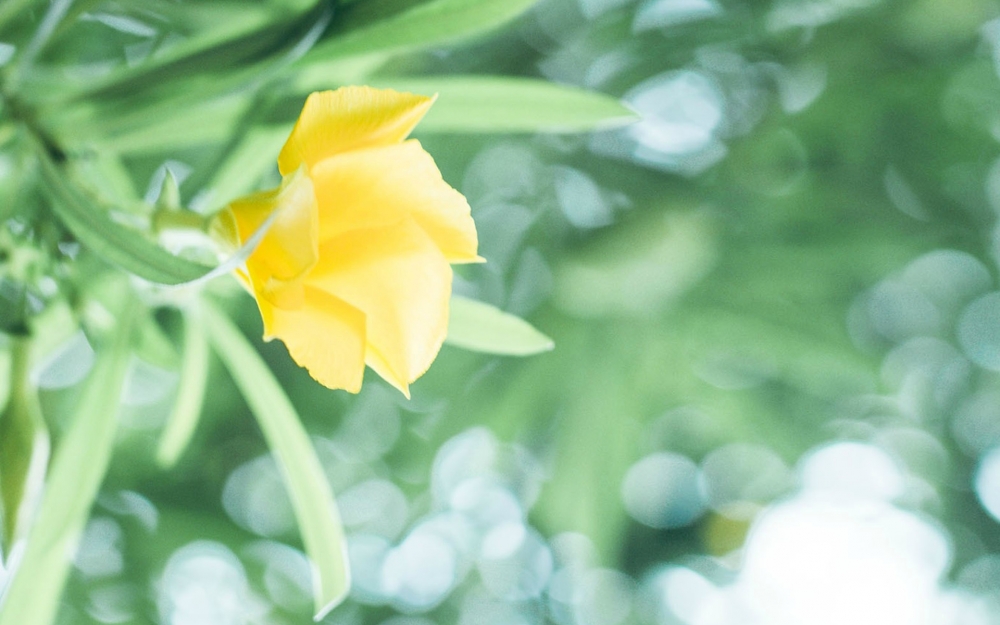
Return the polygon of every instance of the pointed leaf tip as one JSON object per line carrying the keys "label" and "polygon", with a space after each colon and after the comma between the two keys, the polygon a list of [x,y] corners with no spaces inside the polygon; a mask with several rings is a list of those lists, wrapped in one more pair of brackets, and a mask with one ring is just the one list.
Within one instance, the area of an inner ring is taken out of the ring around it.
{"label": "pointed leaf tip", "polygon": [[552,350],[555,346],[553,340],[522,319],[485,303],[458,296],[452,296],[449,325],[446,343],[469,350],[500,355],[517,356],[527,356]]}

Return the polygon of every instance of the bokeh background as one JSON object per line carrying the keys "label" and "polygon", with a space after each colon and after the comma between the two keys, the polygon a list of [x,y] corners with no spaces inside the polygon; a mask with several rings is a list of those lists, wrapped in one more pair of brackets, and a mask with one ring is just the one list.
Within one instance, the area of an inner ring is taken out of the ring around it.
{"label": "bokeh background", "polygon": [[[632,125],[586,133],[461,135],[416,131],[449,182],[469,197],[487,264],[460,268],[455,290],[526,318],[556,341],[555,351],[525,359],[484,356],[447,346],[407,400],[369,373],[360,396],[323,390],[290,360],[280,343],[258,344],[306,423],[335,491],[345,525],[354,580],[349,600],[321,621],[333,625],[615,625],[1000,624],[1000,306],[995,225],[1000,204],[1000,3],[988,0],[544,0],[506,26],[461,42],[382,59],[376,76],[477,74],[538,77],[619,97],[642,118]],[[194,441],[175,468],[163,472],[152,459],[179,375],[149,362],[134,367],[127,387],[121,441],[78,553],[60,615],[61,623],[265,624],[309,622],[311,611],[309,569],[276,465],[235,386],[213,360],[207,403]],[[100,2],[56,56],[86,40],[92,64],[140,56],[171,40],[170,20],[144,20],[129,3]],[[126,159],[126,175],[154,197],[168,168],[185,194],[198,187],[199,151],[179,149]],[[41,374],[45,407],[69,401],[93,354],[80,333]],[[249,336],[260,336],[254,304],[229,283],[213,285]]]}

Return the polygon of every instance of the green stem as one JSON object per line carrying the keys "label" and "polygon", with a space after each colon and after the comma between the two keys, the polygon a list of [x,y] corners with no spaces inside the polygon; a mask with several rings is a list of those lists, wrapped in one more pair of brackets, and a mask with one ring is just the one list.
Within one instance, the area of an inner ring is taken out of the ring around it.
{"label": "green stem", "polygon": [[194,231],[202,233],[207,232],[208,224],[208,219],[204,216],[189,210],[165,209],[160,209],[153,214],[152,225],[155,232],[161,232],[165,230],[183,230]]}
{"label": "green stem", "polygon": [[72,559],[111,459],[114,446],[120,397],[129,363],[130,346],[138,302],[125,288],[117,316],[118,324],[98,349],[96,360],[74,408],[72,418],[54,454],[37,512],[27,533],[27,540],[0,600],[0,625],[48,625],[54,621],[65,582],[72,567]]}
{"label": "green stem", "polygon": [[0,540],[4,552],[9,554],[14,544],[24,536],[33,517],[40,497],[50,450],[49,437],[42,415],[36,387],[30,380],[30,363],[31,341],[25,337],[14,337],[11,342],[10,398],[7,406],[0,418],[0,506],[3,512],[2,534]]}
{"label": "green stem", "polygon": [[23,393],[25,389],[29,388],[30,380],[30,358],[31,344],[30,339],[20,336],[10,336],[11,349],[10,390],[13,402],[14,393]]}

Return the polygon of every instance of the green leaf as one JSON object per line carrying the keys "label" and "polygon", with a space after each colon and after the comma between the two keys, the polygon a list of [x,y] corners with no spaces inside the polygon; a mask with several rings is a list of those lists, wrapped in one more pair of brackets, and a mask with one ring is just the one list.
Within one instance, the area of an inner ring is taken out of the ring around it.
{"label": "green leaf", "polygon": [[180,358],[173,341],[169,338],[150,310],[144,310],[138,313],[137,330],[133,348],[137,357],[146,362],[162,369],[169,370],[175,369],[179,366]]}
{"label": "green leaf", "polygon": [[135,275],[150,281],[162,284],[176,285],[197,280],[210,272],[212,268],[177,257],[149,241],[140,234],[113,221],[101,207],[97,206],[81,191],[74,187],[46,154],[41,154],[39,158],[45,180],[44,188],[57,215],[84,246],[110,262]]}
{"label": "green leaf", "polygon": [[[175,98],[140,108],[122,107],[132,109],[127,112],[116,107],[108,107],[112,110],[98,111],[93,116],[83,120],[87,127],[80,130],[86,140],[98,142],[117,152],[139,154],[153,154],[165,151],[221,143],[229,137],[239,116],[245,111],[248,101],[244,93],[237,94],[194,102],[189,98]],[[74,135],[76,130],[68,129],[70,139],[81,140]],[[195,83],[187,88],[197,91],[199,86]]]}
{"label": "green leaf", "polygon": [[121,317],[111,345],[99,350],[96,362],[76,406],[76,412],[56,451],[36,518],[29,531],[22,558],[16,567],[0,608],[0,625],[50,625],[60,604],[59,600],[81,534],[111,458],[116,431],[119,400],[129,361],[131,312],[129,308]]}
{"label": "green leaf", "polygon": [[26,535],[40,497],[49,458],[50,444],[48,432],[43,418],[36,388],[29,378],[30,342],[26,339],[12,337],[12,364],[10,396],[6,407],[0,417],[0,497],[3,514],[3,532],[0,538],[1,553],[9,554],[13,545]]}
{"label": "green leaf", "polygon": [[190,4],[163,3],[162,7],[172,26],[185,34],[179,41],[151,55],[141,63],[112,73],[105,78],[91,81],[71,96],[78,101],[95,101],[133,97],[155,91],[163,97],[175,91],[177,78],[205,75],[216,78],[216,82],[229,84],[228,75],[243,67],[259,61],[267,62],[294,47],[299,37],[308,32],[328,11],[326,3],[311,0],[295,1],[294,6],[278,8],[238,1],[198,3],[196,8]]}
{"label": "green leaf", "polygon": [[457,77],[408,79],[383,79],[379,84],[397,90],[438,96],[437,100],[419,126],[419,132],[488,132],[493,133],[516,132],[578,132],[615,127],[638,121],[637,115],[616,99],[607,95],[536,79],[499,77],[468,77]]}
{"label": "green leaf", "polygon": [[164,468],[172,467],[186,448],[193,434],[202,410],[208,374],[209,356],[208,343],[200,323],[193,314],[185,314],[185,323],[183,355],[175,404],[168,418],[158,446],[156,458],[159,465]]}
{"label": "green leaf", "polygon": [[[296,12],[309,7],[310,11],[288,18],[288,8],[267,10],[244,3],[206,3],[196,12],[187,7],[180,12],[201,15],[197,28],[205,30],[205,37],[195,37],[169,48],[170,52],[155,54],[137,66],[109,74],[105,82],[98,80],[58,96],[58,85],[39,94],[38,116],[64,146],[87,149],[96,144],[120,152],[146,153],[220,143],[240,131],[235,126],[243,114],[254,105],[254,93],[269,93],[288,67],[309,49],[329,23],[332,12],[330,3],[294,0]],[[202,38],[207,46],[196,44]]]}
{"label": "green leaf", "polygon": [[290,92],[294,94],[295,100],[301,103],[303,95],[308,94],[314,91],[334,88],[339,85],[364,84],[369,84],[372,76],[392,58],[392,53],[382,52],[376,52],[371,54],[352,56],[318,62],[313,63],[301,69],[295,77],[290,87]]}
{"label": "green leaf", "polygon": [[[518,16],[534,4],[535,0],[432,0],[417,4],[394,0],[387,2],[357,3],[345,9],[338,19],[337,34],[331,39],[318,45],[306,56],[306,60],[324,59],[387,51],[399,52],[409,49],[452,42],[497,27]],[[393,13],[385,7],[406,7]]]}
{"label": "green leaf", "polygon": [[210,191],[211,203],[224,204],[256,189],[259,182],[270,169],[276,169],[277,156],[291,129],[290,123],[287,127],[275,128],[271,127],[250,129],[241,137],[238,144],[232,149],[207,186]]}
{"label": "green leaf", "polygon": [[30,69],[36,57],[46,46],[55,31],[64,20],[73,0],[53,0],[48,5],[42,18],[28,43],[16,55],[10,67],[6,68],[5,85],[8,89],[17,84],[26,71]]}
{"label": "green leaf", "polygon": [[330,486],[300,419],[284,391],[258,353],[226,315],[206,302],[202,310],[206,330],[212,344],[233,378],[255,416],[269,446],[275,456],[289,492],[306,552],[314,566],[313,584],[315,615],[317,621],[344,600],[349,589],[349,573],[343,529]]}
{"label": "green leaf", "polygon": [[446,343],[469,350],[500,355],[525,356],[552,350],[554,346],[553,341],[524,320],[484,303],[455,295],[451,299],[450,316]]}
{"label": "green leaf", "polygon": [[23,13],[33,3],[42,4],[37,0],[8,0],[0,6],[0,33],[6,27],[9,21]]}

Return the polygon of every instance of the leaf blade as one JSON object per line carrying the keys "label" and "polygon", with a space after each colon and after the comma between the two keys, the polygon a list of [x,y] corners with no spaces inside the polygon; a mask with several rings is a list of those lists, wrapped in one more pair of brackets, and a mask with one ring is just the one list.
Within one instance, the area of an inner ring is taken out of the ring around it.
{"label": "leaf blade", "polygon": [[552,350],[554,346],[553,340],[522,319],[485,303],[459,296],[452,295],[448,331],[445,343],[472,351],[509,356],[528,356]]}
{"label": "leaf blade", "polygon": [[504,77],[458,76],[444,78],[384,79],[384,85],[399,90],[428,95],[438,94],[438,99],[419,126],[419,131],[429,133],[494,133],[527,132],[571,133],[612,128],[638,121],[638,116],[618,100],[605,94],[535,79]]}
{"label": "leaf blade", "polygon": [[296,412],[284,391],[258,353],[225,314],[206,302],[201,311],[210,342],[232,376],[255,416],[267,442],[275,456],[289,492],[306,551],[314,566],[313,586],[315,619],[319,620],[346,597],[350,584],[350,579],[343,530],[333,495],[320,463]]}
{"label": "leaf blade", "polygon": [[48,155],[41,154],[39,158],[46,183],[43,187],[55,212],[77,239],[95,253],[125,270],[149,281],[169,285],[177,285],[196,280],[208,274],[212,268],[175,256],[131,230],[113,221],[98,207],[94,206],[65,180]]}
{"label": "leaf blade", "polygon": [[43,418],[36,387],[30,382],[29,370],[30,348],[28,339],[12,336],[12,370],[10,395],[6,407],[0,415],[0,498],[4,531],[0,537],[0,553],[10,553],[12,546],[26,534],[32,517],[40,498],[46,472],[50,450],[49,433]]}
{"label": "leaf blade", "polygon": [[119,327],[111,346],[100,353],[78,403],[75,417],[56,450],[36,520],[28,535],[22,556],[15,565],[13,576],[0,601],[0,625],[48,625],[53,621],[76,548],[110,461],[115,438],[119,400],[128,366],[131,308],[125,308],[123,327]]}
{"label": "leaf blade", "polygon": [[[408,8],[390,16],[362,25],[352,24],[351,15],[346,15],[342,22],[346,31],[319,45],[305,59],[327,59],[385,51],[400,52],[405,50],[456,41],[497,27],[515,18],[528,9],[537,0],[432,0]],[[362,12],[363,5],[358,5],[358,13]]]}
{"label": "leaf blade", "polygon": [[157,463],[163,468],[169,468],[175,465],[180,456],[187,447],[198,423],[203,406],[209,366],[209,351],[207,339],[199,321],[189,312],[185,317],[184,342],[180,374],[175,403],[162,433],[156,455]]}

